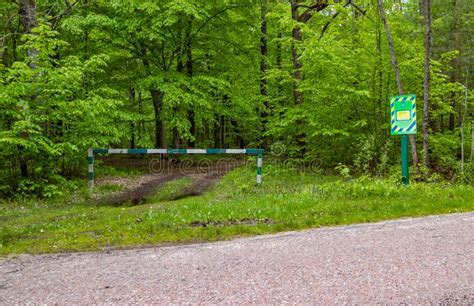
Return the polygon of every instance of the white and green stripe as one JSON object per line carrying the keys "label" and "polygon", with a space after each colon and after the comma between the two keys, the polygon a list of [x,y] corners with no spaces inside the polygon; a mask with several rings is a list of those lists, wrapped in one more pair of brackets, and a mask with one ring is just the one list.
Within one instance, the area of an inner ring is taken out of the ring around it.
{"label": "white and green stripe", "polygon": [[262,178],[262,173],[263,157],[263,153],[258,153],[257,158],[257,175],[256,182],[258,185],[261,184]]}
{"label": "white and green stripe", "polygon": [[88,149],[88,159],[89,171],[88,175],[89,185],[92,189],[94,185],[94,158],[95,154],[140,154],[144,155],[153,154],[236,154],[257,155],[257,184],[261,184],[262,178],[262,171],[263,157],[264,149],[216,149],[212,148],[206,149],[107,149],[99,148],[97,149]]}
{"label": "white and green stripe", "polygon": [[92,148],[88,149],[88,155],[87,160],[88,158],[88,175],[89,187],[92,188],[94,187],[94,152]]}
{"label": "white and green stripe", "polygon": [[245,154],[254,155],[263,154],[264,150],[262,149],[206,149],[104,149],[98,148],[100,149],[93,149],[93,154]]}

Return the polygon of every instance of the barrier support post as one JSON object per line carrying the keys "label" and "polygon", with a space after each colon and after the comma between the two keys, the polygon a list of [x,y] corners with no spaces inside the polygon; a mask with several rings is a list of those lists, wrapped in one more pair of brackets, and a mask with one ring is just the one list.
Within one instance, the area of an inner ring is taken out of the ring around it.
{"label": "barrier support post", "polygon": [[263,155],[262,153],[258,153],[257,156],[257,174],[256,181],[257,185],[260,185],[262,181],[262,169],[263,159]]}
{"label": "barrier support post", "polygon": [[94,153],[92,148],[89,148],[88,151],[88,158],[87,156],[88,162],[88,183],[90,188],[93,188],[94,186]]}

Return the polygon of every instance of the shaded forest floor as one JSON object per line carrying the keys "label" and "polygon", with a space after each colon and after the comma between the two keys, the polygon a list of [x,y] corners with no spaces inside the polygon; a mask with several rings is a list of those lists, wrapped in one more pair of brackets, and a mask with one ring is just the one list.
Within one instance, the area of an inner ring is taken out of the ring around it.
{"label": "shaded forest floor", "polygon": [[[168,170],[161,168],[151,174],[146,174],[150,161],[143,162],[143,169],[134,164],[133,171],[121,170],[117,165],[108,169],[104,163],[97,166],[98,175],[97,186],[92,194],[86,190],[63,199],[40,201],[5,202],[0,204],[0,254],[31,253],[100,250],[161,244],[212,241],[240,236],[254,235],[323,226],[368,222],[397,218],[459,212],[474,211],[474,187],[447,183],[414,183],[407,187],[401,187],[396,180],[364,177],[350,180],[303,171],[265,162],[262,186],[255,185],[255,159],[248,159],[235,164],[223,163],[227,168],[205,172],[191,164],[183,168],[182,163]],[[214,166],[217,162],[203,164],[203,169]]]}

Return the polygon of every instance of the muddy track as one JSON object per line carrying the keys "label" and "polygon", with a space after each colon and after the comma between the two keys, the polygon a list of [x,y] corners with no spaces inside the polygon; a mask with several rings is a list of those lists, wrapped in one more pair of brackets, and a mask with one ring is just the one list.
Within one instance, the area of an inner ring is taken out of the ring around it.
{"label": "muddy track", "polygon": [[209,174],[204,174],[193,176],[193,181],[191,185],[187,187],[183,190],[173,195],[169,200],[176,200],[192,196],[196,196],[200,195],[211,188],[225,173],[207,173]]}
{"label": "muddy track", "polygon": [[190,177],[192,179],[192,183],[182,190],[177,192],[168,199],[171,201],[193,196],[197,196],[210,189],[219,179],[230,171],[239,166],[239,164],[220,165],[217,167],[213,165],[206,167],[197,167],[189,171],[180,171],[177,169],[171,173],[163,173],[155,174],[150,178],[148,174],[146,179],[140,178],[136,179],[143,179],[143,182],[136,187],[128,188],[123,192],[118,193],[108,197],[107,199],[100,201],[105,204],[117,206],[126,204],[137,205],[144,204],[149,197],[153,195],[156,191],[166,183],[169,182],[186,177]]}
{"label": "muddy track", "polygon": [[145,204],[147,197],[151,196],[156,190],[166,183],[183,177],[186,175],[177,173],[175,174],[169,174],[157,175],[157,177],[146,182],[147,183],[142,183],[139,187],[120,193],[114,195],[105,200],[105,204],[118,206],[123,204],[130,203],[133,205]]}

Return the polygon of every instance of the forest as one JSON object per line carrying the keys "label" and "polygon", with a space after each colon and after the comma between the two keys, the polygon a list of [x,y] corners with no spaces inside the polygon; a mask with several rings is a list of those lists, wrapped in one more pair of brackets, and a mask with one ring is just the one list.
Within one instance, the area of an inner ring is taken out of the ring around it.
{"label": "forest", "polygon": [[405,93],[417,94],[418,133],[410,138],[410,161],[415,180],[421,181],[446,180],[451,182],[471,184],[474,178],[472,166],[474,138],[472,104],[474,76],[474,0],[210,0],[2,0],[0,4],[0,195],[4,199],[17,195],[54,196],[60,189],[77,180],[87,180],[87,148],[264,148],[269,155],[276,150],[278,157],[307,163],[316,162],[321,171],[383,177],[400,172],[400,137],[390,135],[389,97]]}

